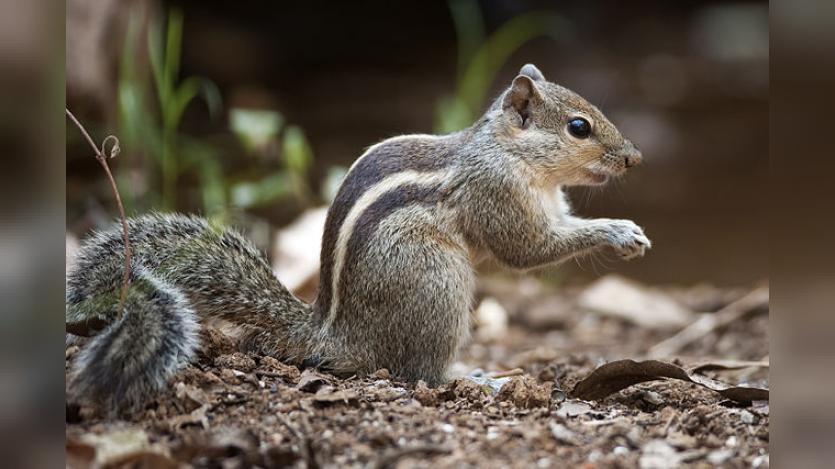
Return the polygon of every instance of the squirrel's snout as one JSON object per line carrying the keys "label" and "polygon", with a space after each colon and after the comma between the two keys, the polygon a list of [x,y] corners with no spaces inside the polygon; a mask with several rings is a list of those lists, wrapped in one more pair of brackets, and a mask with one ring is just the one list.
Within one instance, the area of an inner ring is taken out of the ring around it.
{"label": "squirrel's snout", "polygon": [[635,145],[630,142],[628,142],[623,151],[622,156],[624,160],[624,164],[626,168],[630,168],[639,165],[642,161],[642,155],[640,151]]}

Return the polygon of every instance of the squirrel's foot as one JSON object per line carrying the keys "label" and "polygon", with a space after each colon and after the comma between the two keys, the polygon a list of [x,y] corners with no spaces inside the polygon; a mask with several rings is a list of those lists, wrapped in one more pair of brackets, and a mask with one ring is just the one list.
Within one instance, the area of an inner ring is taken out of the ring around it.
{"label": "squirrel's foot", "polygon": [[613,220],[607,224],[608,242],[622,259],[629,260],[643,256],[648,249],[652,246],[651,242],[644,233],[642,228],[630,220]]}

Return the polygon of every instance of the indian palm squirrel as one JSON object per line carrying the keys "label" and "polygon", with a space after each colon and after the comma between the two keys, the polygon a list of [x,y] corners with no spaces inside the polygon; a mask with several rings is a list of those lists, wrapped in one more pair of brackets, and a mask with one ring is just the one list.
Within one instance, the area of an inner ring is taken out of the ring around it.
{"label": "indian palm squirrel", "polygon": [[641,228],[630,220],[580,218],[572,215],[562,188],[566,186],[603,184],[641,162],[641,153],[597,108],[572,91],[548,81],[535,66],[527,64],[473,126],[448,135],[409,135],[394,137],[372,146],[351,166],[329,210],[321,248],[320,287],[313,305],[298,300],[277,280],[265,256],[237,232],[194,216],[155,213],[128,220],[134,261],[123,315],[117,315],[124,264],[124,246],[119,225],[91,236],[83,243],[74,266],[67,274],[66,321],[73,322],[95,319],[107,324],[79,352],[70,377],[69,390],[72,398],[95,401],[116,412],[136,408],[168,385],[174,376],[197,356],[202,328],[213,327],[234,339],[241,349],[299,365],[311,360],[337,374],[366,374],[385,367],[398,379],[442,383],[459,347],[468,338],[475,279],[474,262],[487,256],[512,269],[527,269],[556,263],[608,247],[626,259],[642,256],[651,245]]}

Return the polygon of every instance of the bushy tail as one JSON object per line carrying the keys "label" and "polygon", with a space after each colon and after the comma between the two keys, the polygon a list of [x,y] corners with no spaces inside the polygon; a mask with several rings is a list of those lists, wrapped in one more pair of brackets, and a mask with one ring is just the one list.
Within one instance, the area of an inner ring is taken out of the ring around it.
{"label": "bushy tail", "polygon": [[[121,317],[113,321],[86,344],[76,358],[70,383],[70,390],[74,398],[92,400],[112,413],[135,410],[146,400],[166,387],[170,379],[192,360],[199,346],[199,326],[193,309],[182,292],[139,265],[133,269],[132,280]],[[109,299],[88,297],[77,303],[68,303],[68,317],[78,316],[79,310],[91,307],[88,302],[106,302],[112,306],[114,299],[112,294]],[[109,315],[115,317],[115,309],[111,306]]]}
{"label": "bushy tail", "polygon": [[83,347],[74,364],[69,391],[73,398],[94,399],[112,411],[133,409],[165,387],[173,376],[194,358],[199,347],[198,333],[201,327],[222,327],[237,340],[242,350],[268,355],[293,363],[301,363],[309,357],[318,328],[310,306],[295,298],[275,277],[265,256],[237,232],[196,217],[171,214],[150,214],[128,220],[133,257],[132,279],[123,313],[117,315],[124,264],[124,246],[120,227],[116,225],[87,239],[78,252],[74,265],[67,274],[66,321],[73,324],[101,323],[107,325]]}

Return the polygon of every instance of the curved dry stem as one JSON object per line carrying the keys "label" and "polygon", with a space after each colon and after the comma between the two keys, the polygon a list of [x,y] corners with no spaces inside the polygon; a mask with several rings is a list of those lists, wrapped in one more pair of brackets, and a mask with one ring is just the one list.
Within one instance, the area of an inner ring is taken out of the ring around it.
{"label": "curved dry stem", "polygon": [[[123,237],[125,249],[125,262],[123,279],[117,318],[122,314],[128,290],[130,280],[131,264],[131,249],[130,245],[128,225],[123,205],[115,180],[107,162],[108,156],[105,155],[106,144],[112,140],[112,144],[109,154],[110,159],[116,156],[121,152],[118,138],[113,135],[107,136],[103,141],[100,147],[95,144],[92,138],[85,128],[71,112],[68,108],[65,112],[85,138],[95,153],[96,158],[104,170],[107,176],[118,207],[123,233]],[[92,332],[84,328],[72,327],[70,332],[79,335],[92,335]]]}

